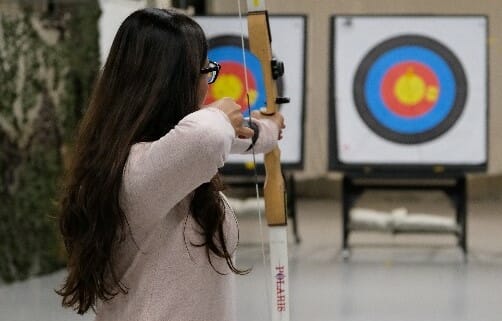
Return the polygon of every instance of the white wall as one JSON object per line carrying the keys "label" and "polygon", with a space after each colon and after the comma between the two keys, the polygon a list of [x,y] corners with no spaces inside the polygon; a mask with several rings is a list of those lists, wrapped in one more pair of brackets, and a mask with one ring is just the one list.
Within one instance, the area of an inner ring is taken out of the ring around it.
{"label": "white wall", "polygon": [[146,7],[146,0],[99,0],[102,12],[99,23],[100,40],[99,38],[101,65],[105,63],[107,56],[115,35],[121,24],[125,19],[128,16],[134,11]]}

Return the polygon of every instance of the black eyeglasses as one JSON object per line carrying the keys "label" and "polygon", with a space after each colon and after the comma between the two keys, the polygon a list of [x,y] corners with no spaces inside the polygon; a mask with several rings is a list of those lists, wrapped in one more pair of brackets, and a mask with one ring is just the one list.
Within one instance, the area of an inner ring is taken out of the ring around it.
{"label": "black eyeglasses", "polygon": [[216,62],[212,61],[209,61],[208,67],[202,68],[200,71],[201,74],[208,74],[207,76],[207,80],[208,84],[211,84],[215,82],[217,78],[219,72],[221,68],[221,65]]}

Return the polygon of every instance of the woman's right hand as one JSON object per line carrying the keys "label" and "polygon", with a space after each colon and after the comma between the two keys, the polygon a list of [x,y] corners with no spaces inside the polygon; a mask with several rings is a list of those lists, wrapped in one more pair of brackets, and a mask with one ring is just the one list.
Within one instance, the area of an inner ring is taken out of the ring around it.
{"label": "woman's right hand", "polygon": [[205,107],[211,107],[218,108],[226,114],[229,119],[231,124],[235,131],[236,136],[240,138],[250,138],[254,136],[254,132],[251,128],[244,126],[244,119],[241,110],[241,106],[236,103],[233,99],[226,97],[212,103]]}

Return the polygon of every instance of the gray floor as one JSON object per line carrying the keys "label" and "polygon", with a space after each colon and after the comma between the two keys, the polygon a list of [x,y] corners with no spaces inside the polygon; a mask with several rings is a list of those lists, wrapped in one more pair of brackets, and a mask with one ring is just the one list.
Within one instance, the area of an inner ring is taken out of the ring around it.
{"label": "gray floor", "polygon": [[[354,233],[351,237],[352,250],[350,259],[345,262],[340,253],[340,204],[334,201],[322,200],[301,200],[298,204],[298,219],[302,243],[298,245],[291,244],[290,251],[292,321],[324,321],[332,320],[355,321],[363,320],[382,321],[454,321],[502,321],[502,200],[487,200],[469,203],[469,256],[466,264],[460,249],[455,246],[454,236],[404,235],[395,236],[379,233]],[[62,271],[55,274],[7,286],[0,286],[0,321],[42,320],[55,321],[92,320],[92,315],[81,317],[60,308],[58,298],[52,291],[65,275]],[[241,241],[237,263],[242,267],[253,267],[251,275],[238,278],[237,288],[239,321],[268,320],[263,260],[259,243],[260,235],[256,217],[240,217]],[[406,195],[373,194],[360,200],[358,206],[386,210],[405,205],[411,210],[440,215],[452,215],[453,211],[445,198],[437,194],[420,195],[416,194]]]}

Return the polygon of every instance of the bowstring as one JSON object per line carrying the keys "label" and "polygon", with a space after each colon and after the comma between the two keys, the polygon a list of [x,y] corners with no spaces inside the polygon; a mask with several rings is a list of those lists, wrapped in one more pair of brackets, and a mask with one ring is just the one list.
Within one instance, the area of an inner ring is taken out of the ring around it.
{"label": "bowstring", "polygon": [[[264,276],[265,290],[267,299],[267,303],[269,307],[268,311],[271,311],[270,296],[267,277],[268,273],[266,256],[265,247],[263,225],[262,213],[260,203],[260,197],[256,159],[254,145],[253,143],[251,148],[252,152],[253,166],[255,189],[256,201],[256,205],[258,214],[259,224],[259,228],[261,240],[261,248],[262,260],[264,272],[265,278]],[[253,122],[252,121],[252,117],[250,104],[248,79],[246,58],[245,51],[244,31],[242,14],[241,5],[239,0],[237,0],[241,33],[241,40],[242,56],[244,68],[244,76],[245,82],[246,96],[247,110],[249,114],[249,123]]]}

